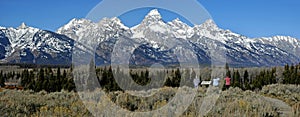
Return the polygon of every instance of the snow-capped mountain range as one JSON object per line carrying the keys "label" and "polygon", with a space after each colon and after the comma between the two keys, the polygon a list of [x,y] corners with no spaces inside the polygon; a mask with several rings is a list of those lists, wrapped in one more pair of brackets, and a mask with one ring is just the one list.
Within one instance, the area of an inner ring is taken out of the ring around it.
{"label": "snow-capped mountain range", "polygon": [[[148,13],[139,25],[132,27],[127,27],[117,18],[105,18],[97,23],[84,19],[73,19],[67,24],[60,28],[55,32],[47,31],[29,27],[24,24],[17,28],[10,28],[0,27],[0,62],[20,63],[53,64],[70,64],[72,59],[72,52],[74,49],[78,50],[82,53],[91,53],[92,48],[85,45],[91,45],[96,44],[97,48],[95,54],[95,60],[97,65],[110,64],[112,53],[115,46],[127,45],[121,49],[127,54],[130,50],[133,54],[130,57],[130,63],[133,65],[150,65],[155,63],[159,63],[167,65],[179,64],[178,56],[182,56],[184,61],[188,63],[188,59],[184,59],[192,56],[197,58],[200,64],[208,64],[212,62],[216,59],[221,60],[235,66],[273,66],[289,64],[294,64],[300,62],[300,41],[295,38],[287,36],[280,36],[257,38],[251,38],[226,30],[220,28],[210,19],[200,25],[190,26],[177,19],[170,22],[164,22],[158,10],[154,9]],[[215,53],[211,51],[212,47],[222,53]],[[116,45],[119,40],[122,40],[121,45]],[[122,57],[124,55],[116,55]],[[218,55],[223,54],[223,57]],[[120,62],[125,61],[121,59]],[[224,57],[224,59],[219,58]]]}

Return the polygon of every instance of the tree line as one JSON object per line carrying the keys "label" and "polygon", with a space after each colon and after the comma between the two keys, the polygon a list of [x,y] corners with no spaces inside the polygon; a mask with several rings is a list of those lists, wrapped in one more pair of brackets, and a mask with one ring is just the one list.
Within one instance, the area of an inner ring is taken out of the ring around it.
{"label": "tree line", "polygon": [[[144,86],[148,84],[157,77],[164,78],[163,82],[163,86],[172,87],[178,87],[182,85],[193,87],[193,79],[197,77],[195,71],[191,71],[187,70],[183,71],[178,68],[177,69],[156,71],[156,76],[155,77],[150,74],[148,69],[144,69],[130,70],[129,73],[125,73],[118,68],[114,72],[110,66],[102,68],[97,68],[93,66],[91,71],[95,70],[96,81],[86,78],[89,82],[87,83],[89,90],[94,90],[97,83],[100,84],[101,88],[107,91],[122,91],[115,79],[114,76],[115,75],[124,77],[122,82],[125,83],[127,82],[125,77],[130,77],[136,83],[140,85]],[[75,91],[75,86],[72,75],[72,69],[66,70],[67,69],[61,70],[61,67],[56,68],[52,68],[45,68],[25,69],[20,72],[0,72],[0,86],[3,87],[5,86],[5,82],[12,80],[18,82],[20,86],[24,87],[24,89],[31,90],[38,92],[39,91],[44,90],[48,92],[54,92],[61,91],[62,89],[70,91]],[[229,76],[231,79],[231,87],[238,87],[244,90],[256,90],[261,88],[266,85],[279,83],[286,84],[300,84],[300,64],[294,65],[285,65],[282,72],[282,77],[278,77],[277,67],[264,69],[254,73],[250,74],[246,68],[246,70],[234,69],[235,68],[230,69],[227,63],[225,67],[226,71],[226,76]],[[160,86],[158,82],[153,88],[158,88],[162,86]],[[202,80],[200,74],[198,77],[201,82]],[[128,83],[129,86],[133,84]]]}
{"label": "tree line", "polygon": [[0,76],[0,84],[3,88],[6,85],[3,83],[10,81],[18,83],[18,85],[23,87],[26,90],[32,90],[36,92],[38,92],[42,90],[44,90],[48,92],[57,92],[62,90],[62,89],[70,91],[75,90],[75,85],[72,77],[71,72],[67,72],[66,70],[61,70],[61,68],[55,68],[57,69],[49,68],[38,68],[34,69],[25,69],[21,72],[9,72],[3,73],[5,72],[1,71]]}
{"label": "tree line", "polygon": [[228,65],[227,63],[225,67],[226,69],[226,76],[230,77],[231,79],[231,86],[234,87],[238,87],[244,90],[254,90],[261,89],[263,86],[271,84],[275,84],[279,83],[284,84],[295,84],[299,85],[300,83],[300,64],[296,65],[290,65],[292,66],[286,65],[285,66],[282,75],[284,77],[277,77],[277,68],[275,67],[262,70],[256,73],[251,77],[250,76],[247,70],[244,71],[242,75],[239,70],[230,70]]}
{"label": "tree line", "polygon": [[[152,81],[150,80],[155,78],[155,77],[151,76],[150,77],[149,71],[148,69],[144,70],[136,70],[138,71],[131,70],[130,69],[129,74],[123,72],[119,69],[115,70],[115,74],[111,67],[105,67],[103,68],[98,68],[96,69],[97,79],[99,81],[101,88],[102,88],[106,91],[122,91],[122,90],[119,86],[114,77],[114,75],[121,76],[124,78],[121,78],[125,80],[120,82],[125,83],[130,87],[131,84],[126,81],[127,78],[132,78],[133,81],[139,85],[143,86],[147,85]],[[156,76],[156,78],[165,78],[163,86],[174,87],[178,87],[180,86],[180,82],[182,77],[179,69],[174,70],[169,71],[167,70],[157,71],[155,76]],[[154,88],[159,88],[159,82],[155,82],[158,84],[154,84],[153,87]],[[96,88],[90,88],[90,90],[94,90]],[[191,81],[190,84],[192,83]]]}

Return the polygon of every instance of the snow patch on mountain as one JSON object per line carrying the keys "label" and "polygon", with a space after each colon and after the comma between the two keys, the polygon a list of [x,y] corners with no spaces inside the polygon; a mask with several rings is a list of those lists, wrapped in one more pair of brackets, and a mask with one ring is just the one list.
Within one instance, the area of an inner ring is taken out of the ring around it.
{"label": "snow patch on mountain", "polygon": [[[79,36],[79,40],[88,41],[85,43],[92,43],[96,41],[82,37],[87,37],[102,38],[95,42],[102,42],[111,38],[115,38],[116,39],[120,36],[124,36],[137,42],[142,43],[148,43],[154,48],[165,51],[169,48],[164,46],[170,42],[168,40],[175,38],[177,44],[178,43],[184,40],[194,44],[193,47],[198,50],[191,50],[197,53],[201,56],[209,53],[209,48],[217,48],[221,49],[227,54],[229,61],[242,62],[249,62],[249,64],[261,65],[265,65],[268,63],[273,64],[283,62],[285,58],[283,57],[292,56],[289,62],[293,62],[297,61],[300,57],[295,53],[299,51],[292,48],[297,48],[298,41],[287,39],[287,37],[274,37],[268,38],[253,39],[231,31],[219,28],[213,20],[209,19],[202,24],[191,27],[181,21],[177,18],[170,22],[163,21],[162,17],[158,10],[154,9],[149,12],[145,17],[140,24],[130,28],[126,27],[118,18],[105,18],[101,20],[98,24],[94,25],[93,30],[88,30],[90,29],[89,25],[80,26],[89,28],[83,28],[82,32],[86,32],[86,36],[80,36],[81,34],[74,33]],[[275,62],[264,60],[264,58],[273,59],[279,59]],[[179,46],[174,49],[182,52]],[[283,44],[288,46],[289,47],[283,46],[282,42],[290,44]],[[69,35],[60,31],[57,33]],[[296,58],[292,55],[297,55],[298,58]],[[189,49],[191,45],[186,45]],[[278,41],[274,41],[274,39]],[[200,53],[197,51],[201,51]]]}
{"label": "snow patch on mountain", "polygon": [[182,39],[191,38],[189,37],[193,36],[194,32],[193,28],[188,25],[187,24],[182,22],[179,18],[177,18],[171,22],[168,22],[168,25],[173,29],[175,37],[178,38],[184,38]]}
{"label": "snow patch on mountain", "polygon": [[[213,20],[209,19],[202,24],[191,27],[177,18],[169,22],[165,22],[157,9],[153,9],[147,14],[140,24],[130,28],[125,26],[120,19],[116,17],[112,18],[104,18],[98,22],[93,22],[86,19],[72,19],[70,22],[58,29],[56,33],[27,26],[24,22],[17,28],[10,28],[0,27],[0,39],[3,39],[0,43],[1,54],[6,54],[3,60],[26,61],[37,61],[44,62],[44,60],[48,60],[54,63],[65,60],[71,61],[72,49],[79,49],[74,54],[86,53],[93,54],[93,47],[97,47],[96,56],[101,59],[101,63],[109,64],[111,53],[115,45],[118,40],[124,40],[124,46],[131,46],[120,51],[124,53],[131,51],[135,52],[132,63],[142,63],[146,61],[148,64],[158,62],[163,64],[168,63],[172,64],[177,63],[176,56],[174,52],[181,56],[190,57],[196,55],[199,61],[206,64],[212,62],[213,60],[222,58],[223,62],[227,62],[239,66],[256,66],[279,65],[283,65],[287,63],[295,63],[300,62],[300,40],[287,36],[280,36],[257,38],[253,39],[231,31],[219,28]],[[214,49],[218,50],[223,53],[214,53],[209,50]],[[227,58],[223,58],[221,54],[225,54]],[[139,45],[138,49],[134,50],[136,45]]]}

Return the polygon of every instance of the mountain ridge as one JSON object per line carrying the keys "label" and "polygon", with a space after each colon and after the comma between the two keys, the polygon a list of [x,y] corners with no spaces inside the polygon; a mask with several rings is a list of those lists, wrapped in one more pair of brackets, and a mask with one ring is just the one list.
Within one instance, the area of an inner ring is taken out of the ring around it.
{"label": "mountain ridge", "polygon": [[[92,45],[98,43],[96,50],[96,57],[99,65],[104,64],[109,64],[114,45],[121,39],[128,40],[123,44],[130,45],[141,44],[133,52],[133,56],[131,59],[131,64],[140,65],[145,61],[150,64],[158,63],[165,64],[173,64],[179,63],[174,54],[176,52],[183,56],[197,56],[199,63],[212,63],[217,57],[213,56],[209,49],[214,47],[223,52],[226,58],[226,62],[238,66],[272,66],[288,64],[292,64],[300,62],[300,40],[289,36],[281,36],[254,38],[250,38],[226,29],[220,29],[213,20],[209,19],[202,24],[191,27],[177,18],[169,22],[164,22],[158,10],[154,9],[147,14],[141,23],[133,27],[128,27],[124,25],[120,19],[116,17],[112,18],[104,18],[98,22],[93,22],[86,19],[73,19],[65,25],[59,28],[56,32],[46,31],[39,29],[29,27],[22,23],[19,28],[10,28],[0,27],[0,56],[1,61],[10,62],[22,62],[22,55],[27,52],[32,54],[34,57],[29,59],[41,58],[40,55],[55,59],[57,53],[60,57],[56,60],[64,59],[71,62],[72,48],[80,49],[83,54],[85,52],[90,53],[92,48],[88,49],[83,45]],[[179,44],[179,47],[174,46],[170,47],[168,46],[170,39]],[[12,56],[17,56],[21,58],[20,60],[14,60]],[[189,51],[184,53],[182,47]],[[51,61],[49,58],[43,61]],[[81,43],[76,46],[77,42]],[[40,40],[33,40],[38,38]]]}

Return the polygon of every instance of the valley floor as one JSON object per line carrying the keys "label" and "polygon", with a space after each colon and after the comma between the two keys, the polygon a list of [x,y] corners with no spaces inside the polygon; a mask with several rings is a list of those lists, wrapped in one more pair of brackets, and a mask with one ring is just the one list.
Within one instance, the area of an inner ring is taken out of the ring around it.
{"label": "valley floor", "polygon": [[[256,92],[248,91],[243,91],[238,88],[231,88],[220,93],[215,105],[212,105],[212,109],[204,115],[210,117],[220,116],[229,117],[233,116],[260,117],[273,116],[296,117],[300,116],[300,86],[294,85],[285,85],[275,84],[266,86],[260,91]],[[42,91],[38,93],[31,91],[10,90],[0,89],[0,110],[1,116],[75,116],[93,116],[80,99],[78,94],[75,92],[69,92],[65,91],[49,93]],[[174,88],[165,87],[154,97],[141,102],[141,99],[131,97],[128,92],[113,92],[107,93],[105,97],[108,98],[112,102],[127,110],[134,112],[145,112],[157,109],[165,105],[174,95],[178,89]],[[183,116],[198,116],[202,115],[201,113],[202,104],[205,99],[208,89],[204,87],[199,87],[196,95],[193,101],[182,115]],[[95,103],[91,101],[89,104],[97,106],[93,106],[99,109],[104,108],[108,109],[110,107],[105,107],[106,104]],[[105,115],[109,116],[109,113],[101,113],[101,115]],[[100,99],[101,95],[98,100],[108,100],[106,99]],[[91,95],[90,94],[91,98],[96,98]],[[117,114],[114,115],[121,116]],[[101,90],[99,89],[95,91]]]}

